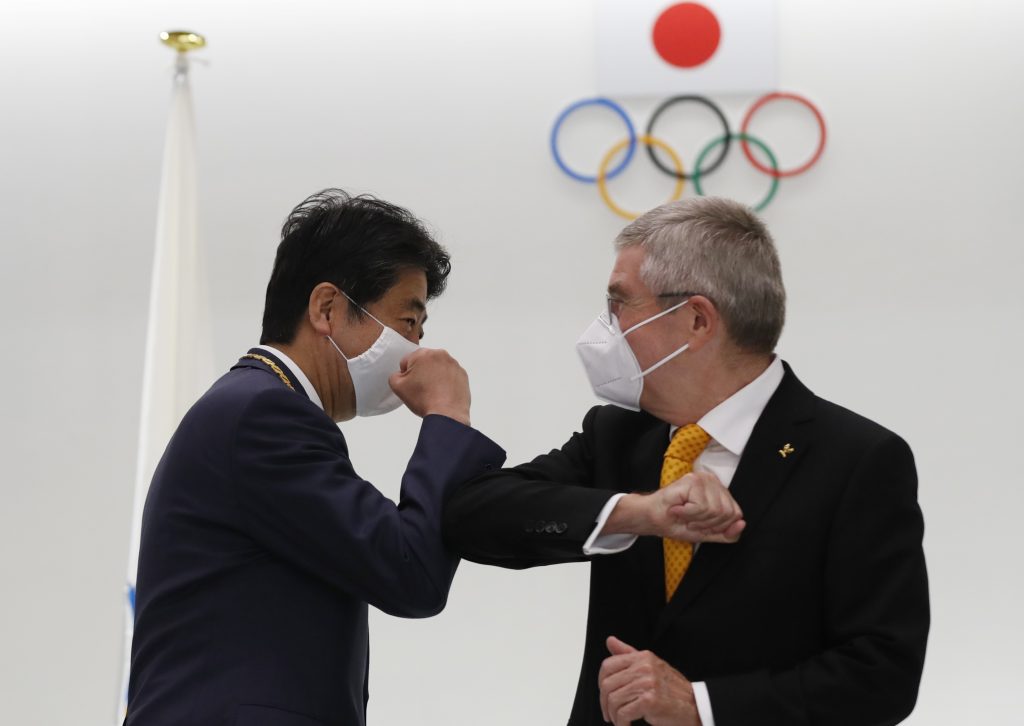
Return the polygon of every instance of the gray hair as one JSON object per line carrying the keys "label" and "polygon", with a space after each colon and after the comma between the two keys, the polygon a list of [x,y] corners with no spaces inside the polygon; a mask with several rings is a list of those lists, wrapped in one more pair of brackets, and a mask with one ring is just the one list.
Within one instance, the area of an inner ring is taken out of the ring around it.
{"label": "gray hair", "polygon": [[743,352],[768,353],[773,351],[782,331],[785,315],[785,293],[777,251],[765,224],[752,210],[734,201],[711,197],[698,197],[662,205],[649,211],[624,228],[615,241],[616,251],[639,245],[645,252],[640,272],[642,281],[657,295],[679,292],[700,294],[710,299],[721,316],[729,339]]}

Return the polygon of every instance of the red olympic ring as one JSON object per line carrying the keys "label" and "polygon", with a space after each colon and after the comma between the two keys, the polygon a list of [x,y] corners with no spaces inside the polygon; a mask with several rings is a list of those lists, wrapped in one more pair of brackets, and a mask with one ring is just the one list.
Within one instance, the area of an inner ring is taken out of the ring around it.
{"label": "red olympic ring", "polygon": [[741,146],[745,155],[752,165],[762,172],[776,178],[796,176],[806,171],[818,161],[824,151],[826,139],[826,128],[824,118],[816,106],[809,100],[797,94],[785,92],[773,92],[766,95],[756,101],[749,109],[741,125],[741,134],[747,134],[750,122],[756,111],[771,101],[783,99],[793,100],[805,106],[815,115],[820,131],[820,140],[817,148],[811,158],[804,164],[796,168],[788,170],[774,170],[764,165],[757,160],[752,153],[747,140],[741,136]]}

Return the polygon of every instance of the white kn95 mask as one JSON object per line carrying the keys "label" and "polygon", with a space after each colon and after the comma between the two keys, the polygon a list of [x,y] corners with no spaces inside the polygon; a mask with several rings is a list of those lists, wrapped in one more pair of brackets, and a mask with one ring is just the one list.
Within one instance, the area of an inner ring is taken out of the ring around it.
{"label": "white kn95 mask", "polygon": [[674,311],[687,303],[688,299],[634,325],[625,331],[621,331],[617,316],[607,312],[600,314],[576,342],[576,348],[595,395],[606,402],[634,411],[640,411],[639,402],[643,388],[643,378],[688,349],[688,343],[643,371],[626,339],[627,335],[647,324]]}
{"label": "white kn95 mask", "polygon": [[418,350],[419,346],[405,338],[372,315],[342,291],[346,298],[382,327],[381,333],[372,345],[360,355],[347,359],[337,344],[329,335],[327,339],[345,361],[354,388],[357,416],[365,417],[385,414],[401,406],[402,402],[390,387],[389,380],[391,375],[400,371],[400,364],[405,357]]}

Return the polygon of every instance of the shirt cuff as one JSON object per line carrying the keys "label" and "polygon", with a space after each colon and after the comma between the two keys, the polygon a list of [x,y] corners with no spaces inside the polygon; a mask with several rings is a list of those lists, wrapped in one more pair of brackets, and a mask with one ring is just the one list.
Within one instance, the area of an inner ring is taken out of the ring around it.
{"label": "shirt cuff", "polygon": [[626,493],[620,493],[611,497],[602,509],[597,518],[595,527],[583,546],[583,555],[614,554],[625,550],[632,546],[638,535],[626,534],[616,534],[600,535],[606,522],[619,500],[624,497]]}
{"label": "shirt cuff", "polygon": [[704,682],[691,682],[698,713],[701,720],[702,726],[714,726],[714,721],[708,689]]}

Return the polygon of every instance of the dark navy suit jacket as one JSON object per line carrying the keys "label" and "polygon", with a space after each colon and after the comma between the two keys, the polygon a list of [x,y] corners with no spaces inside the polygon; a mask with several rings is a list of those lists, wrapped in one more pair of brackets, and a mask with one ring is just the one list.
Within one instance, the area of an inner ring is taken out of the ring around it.
{"label": "dark navy suit jacket", "polygon": [[[639,649],[649,649],[692,680],[707,684],[716,726],[783,726],[818,724],[833,726],[889,726],[905,718],[915,704],[929,630],[929,604],[916,476],[912,453],[903,439],[875,423],[812,394],[789,368],[754,428],[729,489],[743,511],[747,526],[737,544],[702,544],[672,600],[665,604],[662,544],[657,537],[642,537],[625,552],[592,558],[588,622],[580,677],[570,726],[597,726],[604,723],[599,704],[598,670],[608,654],[604,639],[613,634]],[[578,432],[561,448],[521,466],[484,475],[453,492],[446,507],[446,533],[455,549],[470,560],[513,568],[583,560],[582,548],[604,503],[617,491],[656,491],[670,426],[646,413],[604,406],[591,409]]]}
{"label": "dark navy suit jacket", "polygon": [[355,473],[343,435],[333,421],[305,395],[295,376],[278,360],[294,391],[260,361],[243,358],[194,405],[179,425],[155,473],[144,510],[126,726],[299,726],[364,724],[367,698],[368,635],[367,604],[401,617],[428,617],[443,609],[458,559],[441,544],[440,525],[442,500],[452,486],[503,464],[505,452],[479,432],[443,416],[426,417],[403,479],[400,502],[397,506]]}

